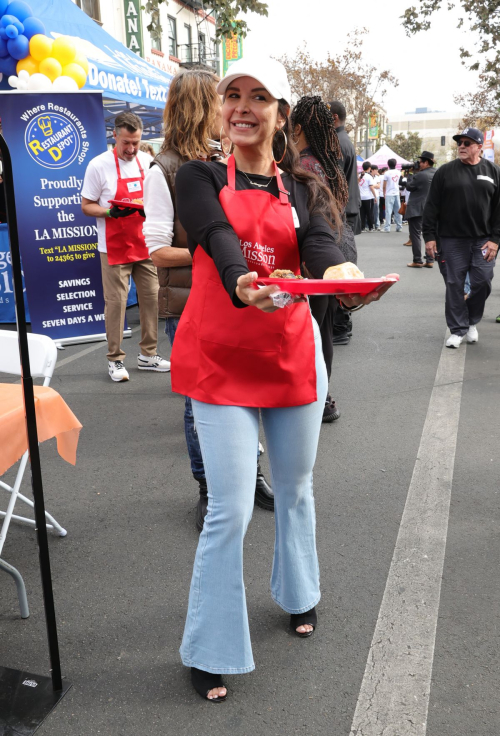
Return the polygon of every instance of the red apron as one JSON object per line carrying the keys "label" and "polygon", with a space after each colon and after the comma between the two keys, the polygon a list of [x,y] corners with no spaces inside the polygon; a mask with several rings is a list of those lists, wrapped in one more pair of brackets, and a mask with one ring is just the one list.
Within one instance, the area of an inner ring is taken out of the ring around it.
{"label": "red apron", "polygon": [[[132,215],[121,218],[106,218],[106,245],[109,265],[118,265],[148,259],[149,255],[142,229],[144,218],[136,211]],[[126,199],[130,200],[143,198],[143,183],[145,176],[140,161],[136,158],[141,176],[123,179],[121,175],[116,147],[113,152],[118,176],[116,193],[113,199],[118,200]]]}
{"label": "red apron", "polygon": [[[270,314],[253,307],[238,308],[234,306],[222,283],[212,258],[198,245],[194,255],[192,288],[177,330],[172,353],[172,387],[174,391],[206,403],[255,407],[286,407],[307,404],[316,401],[315,347],[311,314],[307,303],[298,303]],[[300,256],[291,207],[276,165],[275,169],[280,195],[279,199],[264,190],[235,190],[235,159],[231,156],[227,164],[228,184],[220,191],[219,200],[228,220],[238,237],[250,270],[265,277],[278,268],[300,273]]]}

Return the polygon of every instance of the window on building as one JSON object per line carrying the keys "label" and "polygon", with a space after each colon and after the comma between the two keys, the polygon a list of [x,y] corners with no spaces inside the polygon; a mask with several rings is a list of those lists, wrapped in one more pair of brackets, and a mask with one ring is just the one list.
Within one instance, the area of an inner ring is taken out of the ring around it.
{"label": "window on building", "polygon": [[95,20],[99,21],[101,20],[100,11],[100,4],[99,0],[76,0],[77,5],[82,11]]}
{"label": "window on building", "polygon": [[199,61],[200,63],[204,63],[206,58],[206,38],[205,34],[200,32],[198,35],[199,51]]}
{"label": "window on building", "polygon": [[213,65],[216,72],[220,77],[219,51],[219,43],[216,39],[212,39],[212,51]]}
{"label": "window on building", "polygon": [[[151,36],[151,48],[156,50],[161,51],[161,37],[155,37]],[[159,22],[159,12],[160,11],[156,10],[151,12],[151,21],[158,25]]]}
{"label": "window on building", "polygon": [[446,138],[445,136],[441,136],[441,146],[445,146],[446,144]]}
{"label": "window on building", "polygon": [[192,29],[189,24],[185,24],[185,28],[187,41],[186,50],[186,56],[185,61],[189,63],[193,62],[192,45]]}
{"label": "window on building", "polygon": [[169,54],[172,56],[177,57],[177,30],[176,19],[168,15],[168,32]]}

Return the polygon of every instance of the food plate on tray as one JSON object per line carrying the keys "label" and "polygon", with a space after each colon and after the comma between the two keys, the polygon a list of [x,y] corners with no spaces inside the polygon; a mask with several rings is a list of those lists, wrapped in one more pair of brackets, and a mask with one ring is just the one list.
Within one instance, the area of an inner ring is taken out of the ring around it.
{"label": "food plate on tray", "polygon": [[255,283],[258,286],[278,285],[282,291],[292,294],[311,295],[327,295],[358,294],[362,296],[366,295],[387,283],[395,283],[400,280],[398,274],[392,274],[386,277],[376,278],[348,279],[330,280],[312,279],[270,278],[259,277]]}
{"label": "food plate on tray", "polygon": [[134,202],[131,200],[116,200],[107,200],[112,205],[124,208],[126,207],[129,208],[140,210],[144,209],[144,203]]}

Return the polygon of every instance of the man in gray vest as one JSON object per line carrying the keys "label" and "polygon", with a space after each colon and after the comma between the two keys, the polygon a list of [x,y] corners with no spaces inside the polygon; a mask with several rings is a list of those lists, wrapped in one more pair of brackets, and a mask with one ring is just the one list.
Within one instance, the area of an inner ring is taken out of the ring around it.
{"label": "man in gray vest", "polygon": [[413,255],[413,261],[407,265],[412,268],[432,268],[434,264],[434,260],[432,255],[425,253],[425,264],[422,258],[422,225],[424,208],[427,200],[433,177],[436,172],[434,168],[434,154],[428,151],[423,151],[420,157],[419,171],[412,177],[409,176],[405,186],[410,195],[406,211],[406,219],[408,220],[410,237],[412,245]]}

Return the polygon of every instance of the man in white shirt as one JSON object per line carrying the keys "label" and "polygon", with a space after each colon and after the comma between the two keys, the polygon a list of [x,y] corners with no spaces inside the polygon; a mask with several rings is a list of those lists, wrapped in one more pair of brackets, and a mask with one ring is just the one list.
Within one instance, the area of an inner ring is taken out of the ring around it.
{"label": "man in white shirt", "polygon": [[[139,116],[125,111],[116,117],[114,130],[115,148],[100,155],[91,160],[86,170],[82,192],[82,211],[87,215],[96,218],[98,233],[98,249],[100,253],[105,307],[106,334],[108,342],[108,372],[113,381],[129,381],[129,375],[123,363],[125,353],[121,347],[130,275],[134,280],[138,295],[141,328],[140,353],[138,357],[138,370],[165,372],[170,371],[170,363],[157,354],[158,324],[158,284],[157,273],[146,247],[142,228],[144,212],[139,206],[143,200],[143,186],[145,175],[153,159],[150,155],[139,150],[143,126]],[[111,201],[131,202],[132,207],[110,206]]]}
{"label": "man in white shirt", "polygon": [[359,182],[361,202],[360,214],[361,218],[361,227],[363,232],[374,232],[373,205],[375,197],[374,181],[370,173],[371,166],[369,162],[365,161],[362,165],[363,169],[359,177]]}
{"label": "man in white shirt", "polygon": [[383,180],[383,190],[385,201],[385,223],[384,232],[390,232],[392,214],[394,213],[396,228],[396,232],[402,231],[402,216],[398,213],[401,205],[400,200],[399,184],[400,174],[396,168],[397,160],[392,158],[387,161],[389,169],[384,175]]}

